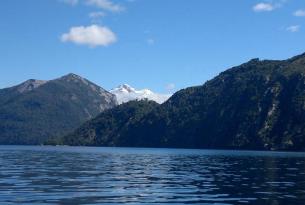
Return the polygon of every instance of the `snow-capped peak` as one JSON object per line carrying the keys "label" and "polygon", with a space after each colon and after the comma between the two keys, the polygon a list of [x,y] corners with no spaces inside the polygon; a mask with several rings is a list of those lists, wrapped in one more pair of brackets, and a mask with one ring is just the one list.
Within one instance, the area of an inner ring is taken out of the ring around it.
{"label": "snow-capped peak", "polygon": [[127,84],[123,84],[109,91],[115,95],[119,104],[134,100],[140,100],[145,99],[152,100],[160,104],[161,104],[167,100],[167,99],[172,96],[169,94],[163,94],[155,93],[152,91],[148,89],[137,90],[129,85]]}
{"label": "snow-capped peak", "polygon": [[136,92],[136,90],[134,88],[127,84],[122,84],[124,85],[117,86],[119,87],[112,89],[119,92],[130,93]]}

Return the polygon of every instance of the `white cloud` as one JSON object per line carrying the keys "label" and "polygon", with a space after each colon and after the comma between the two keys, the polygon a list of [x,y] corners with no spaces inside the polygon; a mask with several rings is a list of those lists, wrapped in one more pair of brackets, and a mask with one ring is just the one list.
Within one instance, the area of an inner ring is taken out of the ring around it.
{"label": "white cloud", "polygon": [[86,0],[86,3],[89,5],[91,5],[104,10],[112,12],[120,12],[124,10],[125,10],[125,8],[119,4],[116,4],[109,0]]}
{"label": "white cloud", "polygon": [[253,10],[256,12],[258,12],[273,11],[275,8],[275,6],[270,3],[259,3],[257,4],[253,7]]}
{"label": "white cloud", "polygon": [[265,2],[261,2],[253,6],[253,10],[256,12],[269,12],[282,7],[285,6],[283,5],[289,1],[287,0],[265,0]]}
{"label": "white cloud", "polygon": [[76,44],[83,45],[87,45],[91,47],[103,46],[107,46],[117,41],[116,35],[108,28],[106,27],[95,25],[91,25],[86,27],[84,26],[74,27],[70,28],[70,30],[68,33],[62,34],[61,39],[62,42],[72,42]]}
{"label": "white cloud", "polygon": [[60,2],[68,4],[74,6],[82,2],[87,5],[94,6],[100,9],[111,12],[120,12],[125,10],[125,6],[124,8],[122,5],[115,3],[111,0],[57,0]]}
{"label": "white cloud", "polygon": [[92,18],[96,18],[105,17],[106,15],[106,13],[102,11],[96,11],[98,12],[93,12],[89,13],[89,17]]}
{"label": "white cloud", "polygon": [[294,33],[294,32],[298,32],[300,29],[300,25],[292,25],[294,26],[290,26],[285,29],[288,31]]}
{"label": "white cloud", "polygon": [[299,17],[304,17],[305,15],[305,10],[300,10],[302,9],[295,11],[293,15]]}
{"label": "white cloud", "polygon": [[77,5],[79,1],[77,0],[61,0],[59,1],[73,6]]}

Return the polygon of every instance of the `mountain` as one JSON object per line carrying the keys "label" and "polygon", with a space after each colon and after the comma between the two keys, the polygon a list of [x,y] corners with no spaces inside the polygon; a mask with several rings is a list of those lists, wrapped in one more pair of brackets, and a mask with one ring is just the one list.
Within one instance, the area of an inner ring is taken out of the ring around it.
{"label": "mountain", "polygon": [[15,86],[11,88],[4,89],[0,89],[0,105],[8,100],[21,94],[21,93],[25,93],[35,89],[36,88],[46,83],[47,81],[31,79],[17,86]]}
{"label": "mountain", "polygon": [[74,74],[70,74],[57,79],[48,81],[34,80],[29,80],[19,85],[13,87],[0,90],[0,144],[39,144],[51,137],[62,135],[76,128],[86,121],[94,117],[104,110],[111,108],[117,104],[115,96],[91,82],[81,77]]}
{"label": "mountain", "polygon": [[169,94],[161,94],[155,93],[148,89],[138,90],[132,87],[127,84],[125,84],[118,86],[118,87],[111,90],[110,92],[115,95],[117,99],[119,104],[134,100],[141,100],[146,99],[154,101],[160,104],[161,104],[167,100],[171,95]]}
{"label": "mountain", "polygon": [[[305,150],[305,54],[286,60],[263,60],[255,59],[221,73],[216,77],[203,85],[184,89],[176,93],[162,105],[151,106],[149,102],[135,102],[121,106],[100,115],[83,125],[74,132],[60,139],[56,143],[74,145],[149,147],[209,148],[228,149],[283,150]],[[139,109],[130,112],[132,108]],[[121,121],[125,118],[129,120]]]}
{"label": "mountain", "polygon": [[119,135],[124,136],[129,131],[131,127],[135,126],[145,115],[149,113],[159,105],[153,101],[143,100],[140,101],[130,101],[103,112],[103,113],[94,119],[87,122],[73,133],[61,138],[48,142],[54,144],[80,145],[93,146],[97,146],[101,145],[106,146],[115,146],[119,145],[124,146],[129,146],[132,138],[126,138],[122,139]]}

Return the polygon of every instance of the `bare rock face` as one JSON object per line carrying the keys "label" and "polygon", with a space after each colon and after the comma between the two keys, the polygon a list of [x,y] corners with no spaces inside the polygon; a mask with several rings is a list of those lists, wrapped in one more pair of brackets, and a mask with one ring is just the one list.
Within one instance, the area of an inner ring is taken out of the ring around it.
{"label": "bare rock face", "polygon": [[39,80],[31,79],[21,84],[17,87],[17,90],[21,93],[23,93],[31,91],[35,89],[48,82],[49,81]]}

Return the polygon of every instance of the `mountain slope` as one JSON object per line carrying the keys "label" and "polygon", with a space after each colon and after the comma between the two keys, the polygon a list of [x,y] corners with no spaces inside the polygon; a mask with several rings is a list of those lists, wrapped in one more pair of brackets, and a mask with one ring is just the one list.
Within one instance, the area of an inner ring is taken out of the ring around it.
{"label": "mountain slope", "polygon": [[[201,86],[193,87],[179,91],[163,104],[154,108],[149,112],[144,113],[140,120],[132,120],[133,116],[128,116],[132,119],[124,126],[124,131],[118,127],[106,127],[101,123],[92,124],[89,122],[82,127],[82,132],[74,132],[70,137],[86,139],[86,144],[120,146],[167,147],[202,148],[249,149],[267,150],[271,149],[280,150],[305,150],[305,54],[283,61],[260,60],[254,59],[246,63],[228,70]],[[109,118],[108,120],[115,123],[120,119],[121,115],[106,116],[102,113],[94,120],[96,121],[100,118]],[[93,130],[99,130],[95,135],[90,137],[86,131],[89,127]],[[99,140],[106,136],[111,137],[106,144]],[[77,144],[82,144],[80,140]]]}
{"label": "mountain slope", "polygon": [[[153,101],[143,100],[141,101],[131,101],[115,107],[115,108],[106,111],[102,114],[92,120],[87,122],[79,128],[74,132],[62,138],[57,140],[50,143],[59,144],[79,145],[94,146],[102,145],[105,146],[115,146],[119,144],[122,146],[129,146],[132,139],[124,137],[126,133],[133,126],[137,123],[148,113],[159,105]],[[136,139],[133,143],[138,144],[141,139]]]}
{"label": "mountain slope", "polygon": [[94,117],[101,112],[116,105],[116,101],[115,96],[105,90],[83,78],[74,74],[69,75],[50,81],[45,81],[31,80],[14,87],[0,90],[0,144],[39,144],[50,137],[64,134],[76,128],[84,122]]}
{"label": "mountain slope", "polygon": [[150,90],[146,89],[141,90],[137,90],[134,88],[126,84],[124,84],[120,86],[111,90],[110,92],[115,95],[117,99],[119,104],[134,100],[141,100],[146,99],[154,101],[160,104],[161,104],[167,100],[172,95],[168,94],[163,94],[155,93]]}
{"label": "mountain slope", "polygon": [[35,89],[42,85],[46,83],[48,81],[37,80],[31,79],[27,81],[26,81],[20,85],[9,88],[4,89],[0,89],[0,105],[13,98],[21,94],[21,93],[25,93]]}

